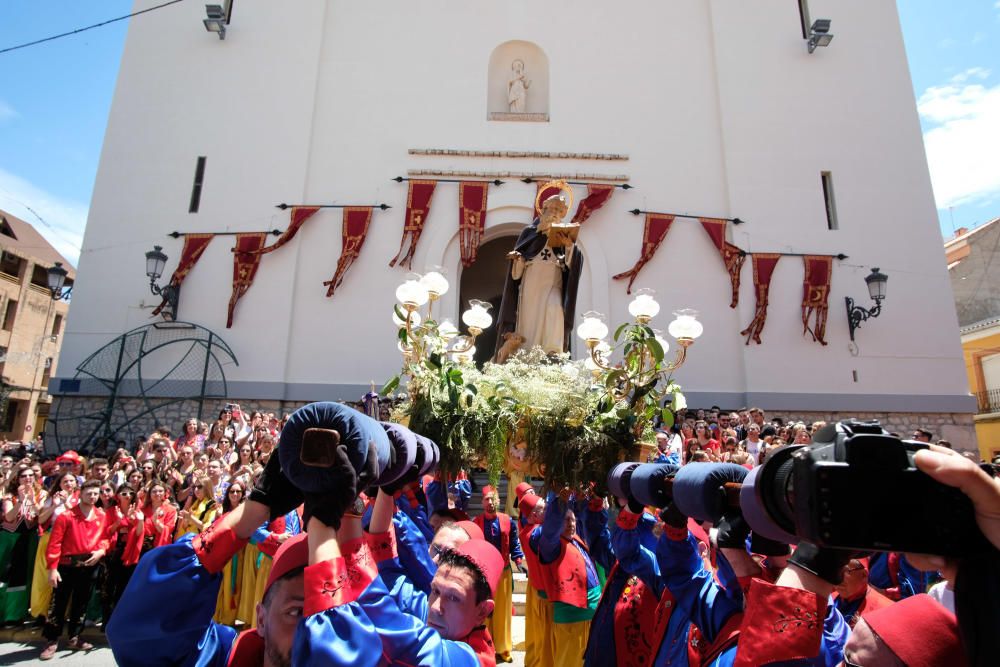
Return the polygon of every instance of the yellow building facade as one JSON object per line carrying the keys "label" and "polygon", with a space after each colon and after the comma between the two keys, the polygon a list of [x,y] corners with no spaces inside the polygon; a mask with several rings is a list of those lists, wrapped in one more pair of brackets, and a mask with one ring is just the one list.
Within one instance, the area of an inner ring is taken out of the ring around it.
{"label": "yellow building facade", "polygon": [[977,398],[978,408],[975,418],[975,427],[980,453],[984,460],[990,461],[1000,455],[1000,318],[996,318],[961,328],[962,344],[971,393]]}

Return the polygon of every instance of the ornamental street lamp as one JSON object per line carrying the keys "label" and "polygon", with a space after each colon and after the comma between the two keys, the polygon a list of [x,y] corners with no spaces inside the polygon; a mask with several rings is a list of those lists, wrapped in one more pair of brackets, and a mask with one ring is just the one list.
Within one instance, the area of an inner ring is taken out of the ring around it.
{"label": "ornamental street lamp", "polygon": [[161,288],[155,283],[162,275],[168,256],[162,252],[162,246],[154,245],[154,249],[145,253],[146,261],[146,274],[150,280],[150,290],[153,295],[162,297],[164,304],[160,312],[161,316],[168,321],[176,321],[179,298],[180,287],[171,282]]}
{"label": "ornamental street lamp", "polygon": [[47,270],[47,281],[52,300],[56,301],[63,300],[68,300],[71,294],[72,285],[64,290],[65,282],[68,272],[63,266],[62,262],[55,262],[54,266]]}
{"label": "ornamental street lamp", "polygon": [[855,340],[855,331],[861,323],[869,319],[878,317],[881,311],[881,302],[885,298],[888,276],[880,272],[879,267],[873,267],[869,275],[865,277],[870,297],[875,303],[874,308],[868,309],[855,305],[853,298],[845,296],[851,342]]}

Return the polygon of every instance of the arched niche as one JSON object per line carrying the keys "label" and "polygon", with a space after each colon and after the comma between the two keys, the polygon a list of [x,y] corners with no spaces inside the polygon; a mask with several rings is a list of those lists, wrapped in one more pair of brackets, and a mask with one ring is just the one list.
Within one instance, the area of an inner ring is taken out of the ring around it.
{"label": "arched niche", "polygon": [[[488,74],[487,116],[489,120],[543,122],[549,121],[549,65],[547,56],[539,46],[531,42],[520,40],[511,40],[498,45],[490,56]],[[523,92],[523,103],[512,103],[511,98],[520,99],[519,90]],[[526,86],[516,83],[517,79],[526,82]]]}

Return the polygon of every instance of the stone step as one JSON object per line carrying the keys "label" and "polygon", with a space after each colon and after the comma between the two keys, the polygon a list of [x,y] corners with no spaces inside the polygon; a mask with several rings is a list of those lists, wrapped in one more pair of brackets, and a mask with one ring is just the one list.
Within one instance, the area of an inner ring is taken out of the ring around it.
{"label": "stone step", "polygon": [[513,594],[522,594],[526,593],[527,587],[527,575],[517,572],[513,572]]}
{"label": "stone step", "polygon": [[515,616],[525,616],[526,600],[526,595],[523,593],[513,593],[512,599]]}

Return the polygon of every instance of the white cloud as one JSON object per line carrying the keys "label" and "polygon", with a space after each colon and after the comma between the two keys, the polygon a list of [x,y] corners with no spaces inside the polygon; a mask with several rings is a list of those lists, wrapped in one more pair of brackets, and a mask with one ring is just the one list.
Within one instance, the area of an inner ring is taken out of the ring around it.
{"label": "white cloud", "polygon": [[4,101],[0,99],[0,123],[6,122],[8,120],[15,118],[19,115],[13,107]]}
{"label": "white cloud", "polygon": [[[63,199],[49,193],[20,177],[0,168],[0,208],[29,223],[59,252],[76,267],[78,263],[88,212],[88,204]],[[31,212],[32,210],[49,225],[44,224]]]}
{"label": "white cloud", "polygon": [[987,201],[1000,197],[1000,169],[996,169],[996,157],[1000,153],[1000,86],[970,81],[987,81],[990,71],[982,68],[971,68],[953,77],[948,84],[929,88],[918,99],[918,109],[921,116],[931,127],[923,135],[938,208]]}

